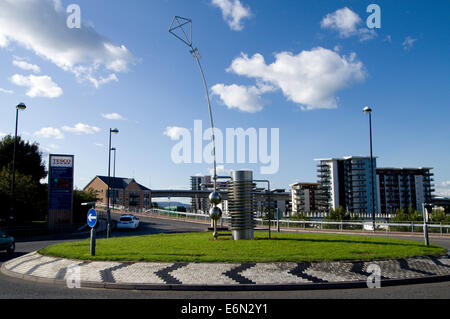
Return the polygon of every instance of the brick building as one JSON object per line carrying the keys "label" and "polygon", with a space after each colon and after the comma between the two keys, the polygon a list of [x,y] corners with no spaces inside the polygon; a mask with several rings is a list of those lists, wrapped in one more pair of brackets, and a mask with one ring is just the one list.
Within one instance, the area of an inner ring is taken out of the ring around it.
{"label": "brick building", "polygon": [[[123,178],[115,177],[117,178],[110,177],[110,207],[117,207],[117,208],[130,210],[137,209],[147,209],[151,208],[151,190],[144,186],[138,183],[132,178]],[[101,205],[107,205],[108,176],[96,176],[82,191],[94,191],[99,199],[97,203]]]}

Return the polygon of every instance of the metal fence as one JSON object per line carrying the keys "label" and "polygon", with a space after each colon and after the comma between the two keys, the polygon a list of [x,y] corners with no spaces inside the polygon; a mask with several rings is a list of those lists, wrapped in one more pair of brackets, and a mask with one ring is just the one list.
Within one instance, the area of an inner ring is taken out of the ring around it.
{"label": "metal fence", "polygon": [[[354,221],[350,222],[346,221],[338,221],[334,222],[328,221],[307,221],[297,220],[282,219],[278,220],[271,220],[270,225],[272,229],[282,228],[293,229],[299,229],[336,230],[343,231],[348,230],[369,231],[373,231],[373,226],[371,221]],[[376,232],[388,232],[423,233],[423,222],[376,222]],[[175,217],[180,219],[202,221],[209,223],[211,218],[206,214],[200,214],[181,212],[176,212],[158,209],[151,209],[144,212],[166,216]],[[450,225],[441,223],[439,224],[427,224],[429,233],[445,235],[450,233]],[[269,227],[269,221],[261,218],[255,218],[256,226],[264,227],[265,226]],[[222,217],[220,222],[224,225],[229,225],[231,218],[229,217]]]}

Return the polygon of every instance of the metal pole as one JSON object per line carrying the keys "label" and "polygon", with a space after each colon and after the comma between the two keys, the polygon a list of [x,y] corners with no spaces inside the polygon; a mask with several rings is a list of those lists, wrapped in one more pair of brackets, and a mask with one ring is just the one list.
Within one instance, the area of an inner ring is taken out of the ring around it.
{"label": "metal pole", "polygon": [[11,205],[11,214],[10,219],[14,219],[15,211],[15,166],[16,148],[17,140],[18,120],[18,113],[19,109],[16,109],[16,116],[15,135],[13,153],[12,173],[11,195],[12,202]]}
{"label": "metal pole", "polygon": [[111,234],[111,216],[109,206],[110,193],[109,195],[110,189],[110,172],[111,148],[111,135],[112,131],[110,128],[109,137],[109,144],[108,151],[109,155],[108,164],[108,179],[107,198],[107,238],[110,238]]}
{"label": "metal pole", "polygon": [[424,223],[423,227],[424,237],[425,245],[428,246],[429,246],[429,242],[428,227],[427,223],[428,221],[428,211],[425,209],[427,209],[424,203],[422,203],[423,211],[423,217]]}
{"label": "metal pole", "polygon": [[197,62],[203,81],[207,98],[210,121],[212,132],[213,151],[214,165],[214,178],[213,176],[214,184],[213,182],[215,192],[217,189],[217,184],[216,155],[215,138],[214,125],[212,111],[207,83],[204,74],[198,55],[195,49],[194,49],[191,44],[191,52],[194,56]]}
{"label": "metal pole", "polygon": [[376,231],[375,214],[375,199],[374,176],[373,157],[372,138],[372,128],[371,113],[369,113],[369,117],[370,135],[370,156],[371,164],[370,162],[371,172],[371,179],[372,197],[372,215],[373,229],[374,233]]}
{"label": "metal pole", "polygon": [[277,215],[277,231],[279,234],[280,230],[280,223],[279,214],[279,210],[278,208],[276,209]]}
{"label": "metal pole", "polygon": [[91,227],[90,237],[91,235],[90,242],[90,252],[91,256],[95,256],[96,237],[96,231],[94,226],[92,229]]}
{"label": "metal pole", "polygon": [[[113,182],[115,186],[116,183],[115,173],[116,159],[116,148],[112,149],[114,150],[114,156],[113,173]],[[116,192],[114,188],[113,189],[113,211],[115,207]]]}
{"label": "metal pole", "polygon": [[[271,215],[270,217],[271,209],[271,196],[270,181],[268,180],[254,180],[254,182],[263,182],[268,184],[268,212],[269,230],[269,239],[271,239]],[[263,216],[261,216],[262,218],[263,220]]]}

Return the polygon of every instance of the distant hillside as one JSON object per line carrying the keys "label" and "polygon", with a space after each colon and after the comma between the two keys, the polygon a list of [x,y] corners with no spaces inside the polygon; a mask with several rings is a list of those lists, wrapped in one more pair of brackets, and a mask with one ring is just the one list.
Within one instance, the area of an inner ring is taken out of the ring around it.
{"label": "distant hillside", "polygon": [[178,206],[182,206],[188,208],[192,207],[191,206],[190,204],[187,204],[175,201],[170,201],[170,203],[168,202],[155,202],[153,203],[157,203],[159,207],[165,207],[172,206],[170,207]]}

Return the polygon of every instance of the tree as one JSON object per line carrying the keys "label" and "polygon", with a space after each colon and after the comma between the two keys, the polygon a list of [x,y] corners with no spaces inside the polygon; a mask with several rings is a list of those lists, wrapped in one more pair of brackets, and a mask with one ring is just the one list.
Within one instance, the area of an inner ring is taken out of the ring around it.
{"label": "tree", "polygon": [[300,212],[296,212],[291,218],[292,220],[307,221],[309,220],[308,216],[307,218],[304,212],[302,211],[298,211]]}
{"label": "tree", "polygon": [[430,217],[430,222],[433,223],[437,223],[450,224],[450,215],[445,213],[445,212],[446,211],[433,209],[433,210]]}
{"label": "tree", "polygon": [[[47,175],[45,164],[42,159],[42,154],[39,150],[39,144],[35,143],[31,144],[22,140],[20,137],[17,137],[16,154],[15,167],[16,173],[19,172],[24,175],[30,176],[35,183],[39,183],[41,179],[45,178]],[[14,141],[14,137],[7,135],[0,142],[0,170],[11,165],[13,161]]]}
{"label": "tree", "polygon": [[9,216],[11,207],[14,205],[15,209],[15,222],[23,222],[27,220],[41,220],[45,218],[47,207],[47,185],[40,185],[40,180],[47,176],[47,172],[42,158],[42,154],[39,150],[39,144],[26,142],[19,137],[17,139],[15,163],[15,182],[14,203],[12,202],[11,191],[14,142],[14,137],[9,135],[0,140],[0,196],[2,200],[0,203],[0,211],[1,219],[5,219]]}
{"label": "tree", "polygon": [[341,206],[339,206],[335,211],[332,207],[330,210],[326,218],[324,219],[327,221],[347,221],[352,220],[352,218],[349,212],[348,212]]}
{"label": "tree", "polygon": [[[44,220],[47,209],[47,189],[46,185],[41,185],[40,183],[36,183],[31,175],[25,175],[18,171],[16,171],[15,182],[15,194],[14,198],[15,212],[16,212],[15,216],[18,222],[22,222],[26,220]],[[8,165],[0,170],[0,192],[2,200],[0,204],[0,218],[4,220],[8,219],[10,213],[10,209],[12,205],[12,198],[10,197],[12,173],[11,165]]]}

